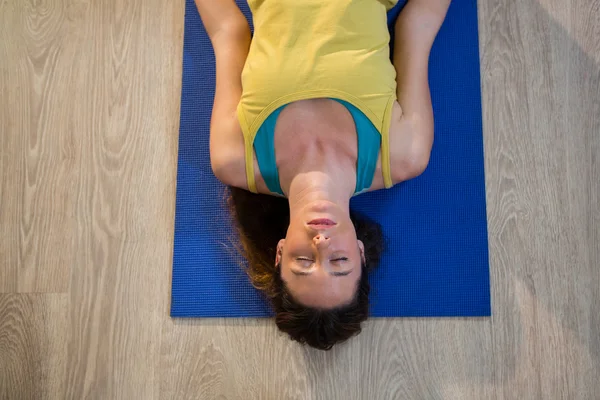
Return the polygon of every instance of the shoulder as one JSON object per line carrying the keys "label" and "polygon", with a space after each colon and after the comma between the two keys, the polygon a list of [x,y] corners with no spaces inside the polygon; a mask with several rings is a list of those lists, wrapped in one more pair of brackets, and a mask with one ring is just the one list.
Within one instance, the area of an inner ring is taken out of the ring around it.
{"label": "shoulder", "polygon": [[396,184],[414,178],[422,174],[428,166],[432,145],[433,132],[423,131],[433,128],[423,126],[417,121],[402,114],[400,106],[396,103],[393,110],[389,134],[390,166],[392,181]]}

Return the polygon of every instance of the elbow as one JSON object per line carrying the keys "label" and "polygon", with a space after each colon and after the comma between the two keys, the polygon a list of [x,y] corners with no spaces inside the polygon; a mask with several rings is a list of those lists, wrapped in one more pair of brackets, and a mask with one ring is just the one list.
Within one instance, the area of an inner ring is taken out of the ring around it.
{"label": "elbow", "polygon": [[407,152],[406,167],[409,179],[417,177],[424,173],[428,166],[432,149],[434,134],[434,129],[433,120],[425,119],[426,120],[419,119],[413,120],[412,139],[409,152]]}
{"label": "elbow", "polygon": [[397,160],[392,167],[392,179],[396,182],[401,182],[415,178],[423,174],[429,165],[431,150],[431,140],[418,139],[413,141],[411,148],[407,151],[406,151],[401,159]]}
{"label": "elbow", "polygon": [[431,150],[431,146],[423,145],[418,145],[412,152],[407,163],[407,171],[410,179],[417,177],[424,173],[428,166],[430,159]]}
{"label": "elbow", "polygon": [[213,173],[218,180],[227,185],[228,179],[228,175],[227,171],[229,170],[228,165],[228,161],[222,156],[216,155],[211,152],[210,156],[211,168]]}

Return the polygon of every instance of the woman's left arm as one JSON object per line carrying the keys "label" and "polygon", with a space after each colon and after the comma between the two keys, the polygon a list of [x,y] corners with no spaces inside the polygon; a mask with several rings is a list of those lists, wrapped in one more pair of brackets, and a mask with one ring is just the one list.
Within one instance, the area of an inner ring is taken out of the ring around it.
{"label": "woman's left arm", "polygon": [[395,24],[395,41],[393,62],[397,75],[397,98],[402,112],[398,120],[393,121],[390,133],[390,156],[392,164],[392,176],[394,184],[420,175],[427,167],[434,137],[434,123],[428,79],[428,65],[431,48],[448,10],[451,0],[409,0]]}

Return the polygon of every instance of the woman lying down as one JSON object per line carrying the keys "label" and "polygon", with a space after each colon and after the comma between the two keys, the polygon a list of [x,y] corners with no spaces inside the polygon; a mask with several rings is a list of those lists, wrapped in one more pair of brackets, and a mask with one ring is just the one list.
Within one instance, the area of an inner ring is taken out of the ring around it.
{"label": "woman lying down", "polygon": [[216,59],[216,90],[211,122],[210,143],[211,166],[216,177],[230,187],[230,204],[248,264],[247,272],[253,284],[268,296],[276,314],[276,325],[294,340],[321,349],[328,349],[360,332],[362,322],[368,317],[369,301],[368,273],[377,266],[384,246],[380,226],[351,211],[350,198],[364,192],[388,188],[417,176],[427,167],[433,140],[433,116],[428,81],[428,61],[431,48],[448,10],[450,0],[409,0],[395,23],[395,42],[392,61],[386,12],[396,4],[395,0],[249,0],[255,28],[253,37],[246,19],[233,0],[195,0],[202,20],[213,45]]}

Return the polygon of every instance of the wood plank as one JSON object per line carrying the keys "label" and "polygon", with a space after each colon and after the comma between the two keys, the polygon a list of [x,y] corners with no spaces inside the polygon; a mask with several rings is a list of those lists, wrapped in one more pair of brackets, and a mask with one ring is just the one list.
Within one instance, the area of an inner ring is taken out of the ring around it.
{"label": "wood plank", "polygon": [[0,294],[0,399],[47,399],[64,398],[65,368],[68,325],[67,326],[68,298],[67,294]]}
{"label": "wood plank", "polygon": [[307,374],[309,370],[304,351],[279,333],[270,319],[215,319],[187,320],[176,319],[164,321],[160,369],[160,399],[176,398],[181,399],[267,399],[274,398],[297,399],[311,399],[307,395],[309,389]]}
{"label": "wood plank", "polygon": [[600,96],[600,67],[588,53],[597,48],[600,38],[590,30],[588,39],[582,40],[585,34],[573,35],[575,25],[592,26],[587,20],[598,20],[598,1],[588,1],[589,8],[575,8],[575,3],[551,1],[497,2],[480,2],[480,16],[487,185],[494,306],[493,330],[494,376],[492,383],[497,398],[588,398],[600,385],[593,377],[600,373],[599,341],[600,325],[590,306],[600,300],[597,244],[598,214],[598,169],[597,158],[600,141],[600,114],[597,109]]}
{"label": "wood plank", "polygon": [[81,23],[69,19],[65,11],[67,0],[53,0],[42,2],[29,2],[5,1],[0,3],[0,157],[0,261],[0,292],[64,292],[68,290],[69,261],[75,245],[74,229],[75,225],[74,212],[77,177],[79,173],[80,147],[78,134],[70,123],[73,104],[78,100],[72,94],[72,61],[76,54]]}
{"label": "wood plank", "polygon": [[77,182],[75,215],[77,220],[70,286],[69,316],[70,338],[67,351],[66,398],[154,399],[161,336],[161,320],[167,317],[172,256],[175,183],[181,76],[183,2],[109,0],[86,3],[80,14],[85,23],[78,39],[81,43],[77,56],[72,62],[73,78],[71,83],[77,96],[71,112],[71,122],[81,138],[81,166]]}

